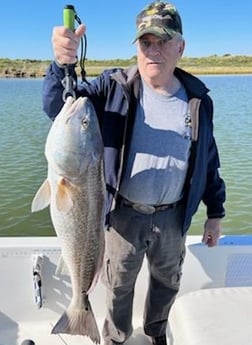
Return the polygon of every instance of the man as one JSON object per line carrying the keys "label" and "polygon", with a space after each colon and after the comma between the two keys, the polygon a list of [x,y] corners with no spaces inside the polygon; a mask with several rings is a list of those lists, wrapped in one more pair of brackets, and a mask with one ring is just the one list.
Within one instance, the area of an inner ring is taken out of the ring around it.
{"label": "man", "polygon": [[[132,333],[132,307],[135,282],[145,255],[148,261],[150,278],[144,313],[144,332],[151,337],[153,345],[166,345],[166,329],[169,312],[179,289],[182,265],[184,261],[186,233],[201,201],[205,203],[207,211],[207,219],[204,226],[203,242],[211,247],[216,245],[220,234],[220,220],[224,216],[225,186],[218,172],[220,164],[216,145],[213,134],[213,105],[205,85],[197,78],[176,67],[184,51],[184,42],[180,15],[174,5],[164,2],[154,2],[147,6],[137,17],[137,33],[135,39],[137,50],[137,66],[126,69],[117,69],[105,71],[88,85],[76,90],[77,96],[87,96],[92,100],[99,118],[104,144],[105,170],[107,189],[107,208],[106,249],[104,263],[103,281],[107,288],[107,298],[108,308],[103,330],[104,343],[107,345],[124,343]],[[75,64],[80,37],[85,33],[85,27],[81,24],[74,33],[63,27],[54,28],[52,41],[56,62],[52,63],[45,78],[43,99],[45,111],[53,120],[63,105],[62,96],[63,88],[61,81],[64,77],[63,64]],[[70,75],[76,78],[73,67]]]}

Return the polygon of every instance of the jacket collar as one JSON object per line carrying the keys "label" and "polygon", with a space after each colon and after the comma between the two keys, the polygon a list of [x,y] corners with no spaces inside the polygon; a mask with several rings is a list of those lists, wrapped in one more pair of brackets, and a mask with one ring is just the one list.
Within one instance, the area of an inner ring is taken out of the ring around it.
{"label": "jacket collar", "polygon": [[[187,93],[189,99],[194,98],[201,98],[205,96],[209,91],[209,90],[201,80],[193,75],[180,68],[176,67],[174,72],[175,76],[179,79],[186,89]],[[129,87],[140,77],[138,69],[136,65],[135,65],[125,69],[119,69],[110,76],[117,81],[122,85]]]}
{"label": "jacket collar", "polygon": [[196,97],[197,98],[201,98],[205,96],[209,91],[209,90],[201,80],[193,75],[189,73],[184,70],[177,67],[174,72],[175,76],[179,79],[184,86],[187,92],[189,99],[192,98]]}

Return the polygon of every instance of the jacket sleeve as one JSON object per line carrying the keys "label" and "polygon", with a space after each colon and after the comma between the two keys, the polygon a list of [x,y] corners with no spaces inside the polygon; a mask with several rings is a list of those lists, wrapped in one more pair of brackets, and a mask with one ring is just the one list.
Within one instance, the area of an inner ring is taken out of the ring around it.
{"label": "jacket sleeve", "polygon": [[207,175],[206,188],[202,200],[206,204],[207,208],[207,214],[208,218],[221,218],[225,216],[225,211],[223,205],[225,201],[225,184],[219,173],[219,168],[216,163],[219,159],[216,145],[214,138],[213,141],[212,146],[210,149],[211,151],[209,156],[208,169]]}
{"label": "jacket sleeve", "polygon": [[208,152],[207,174],[206,187],[202,199],[205,204],[207,208],[207,214],[208,218],[221,218],[225,216],[225,210],[223,205],[225,201],[226,197],[225,188],[225,184],[219,173],[220,163],[219,155],[218,150],[215,139],[213,135],[213,105],[211,100],[209,98],[211,113],[210,120],[210,132]]}
{"label": "jacket sleeve", "polygon": [[[53,121],[61,109],[64,103],[62,96],[64,89],[62,83],[64,76],[64,69],[58,67],[54,61],[49,67],[46,74],[43,85],[42,94],[42,99],[43,109],[48,116],[49,116]],[[77,77],[74,68],[70,68],[70,74],[74,79],[77,83]]]}
{"label": "jacket sleeve", "polygon": [[[54,61],[49,67],[46,74],[43,85],[42,96],[43,110],[53,121],[57,115],[60,111],[64,104],[63,98],[63,94],[64,88],[61,81],[65,78],[64,69],[60,68]],[[98,116],[103,113],[105,105],[106,99],[106,95],[110,78],[110,74],[113,70],[106,70],[100,75],[89,83],[85,83],[81,85],[78,85],[76,72],[73,66],[70,70],[70,74],[74,79],[76,83],[76,87],[75,90],[77,98],[82,96],[83,97],[85,96],[90,98],[96,110]]]}

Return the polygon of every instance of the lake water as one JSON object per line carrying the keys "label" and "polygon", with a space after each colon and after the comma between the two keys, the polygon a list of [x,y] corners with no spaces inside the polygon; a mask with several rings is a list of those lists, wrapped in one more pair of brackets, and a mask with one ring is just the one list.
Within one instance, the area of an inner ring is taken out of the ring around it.
{"label": "lake water", "polygon": [[[44,154],[44,147],[46,138],[51,122],[43,112],[41,103],[42,79],[0,79],[0,114],[1,118],[0,129],[0,236],[46,236],[55,234],[51,223],[48,209],[32,214],[30,210],[32,199],[42,181],[46,178],[47,166]],[[215,127],[215,137],[218,145],[222,165],[221,174],[225,180],[227,188],[226,215],[222,222],[224,234],[252,234],[252,117],[252,75],[246,75],[242,76],[199,76],[206,84],[211,91],[210,94],[214,101],[215,107],[214,123]],[[190,234],[201,234],[203,230],[203,225],[205,218],[205,207],[201,204],[190,229]]]}

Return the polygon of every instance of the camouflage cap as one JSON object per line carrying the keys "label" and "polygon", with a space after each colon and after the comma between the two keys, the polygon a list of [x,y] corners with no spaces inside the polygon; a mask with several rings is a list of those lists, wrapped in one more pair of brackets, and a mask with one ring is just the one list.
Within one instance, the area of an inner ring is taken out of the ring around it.
{"label": "camouflage cap", "polygon": [[161,38],[170,39],[174,37],[176,33],[182,33],[182,24],[180,16],[176,8],[173,4],[169,3],[156,1],[148,5],[141,11],[137,17],[136,21],[137,31],[136,36],[133,43],[138,39],[145,34],[153,34]]}

